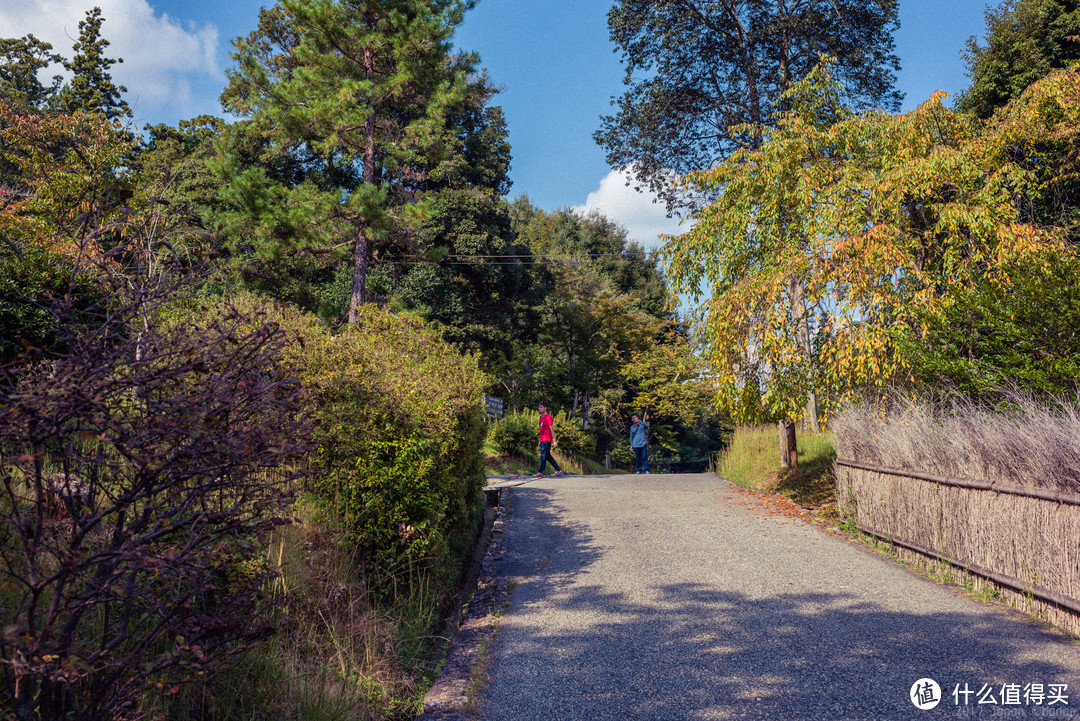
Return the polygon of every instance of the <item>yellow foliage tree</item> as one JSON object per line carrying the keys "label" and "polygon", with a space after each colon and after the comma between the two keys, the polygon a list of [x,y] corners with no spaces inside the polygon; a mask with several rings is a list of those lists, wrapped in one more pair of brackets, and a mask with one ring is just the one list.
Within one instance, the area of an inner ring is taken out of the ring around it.
{"label": "yellow foliage tree", "polygon": [[824,414],[849,392],[902,377],[903,361],[895,346],[896,333],[920,334],[915,310],[931,311],[948,305],[951,290],[988,280],[1007,285],[1006,262],[1036,262],[1040,252],[1068,250],[1073,226],[1066,205],[1055,199],[1080,173],[1080,69],[1057,71],[1037,83],[988,123],[948,110],[939,92],[912,112],[895,116],[878,111],[851,116],[839,108],[837,88],[825,63],[788,93],[788,106],[760,148],[741,151],[717,167],[687,176],[687,185],[720,196],[698,213],[692,231],[669,238],[665,250],[669,276],[678,290],[694,293],[707,281],[713,292],[705,305],[705,325],[718,405],[742,422],[804,418],[815,397],[822,398]]}

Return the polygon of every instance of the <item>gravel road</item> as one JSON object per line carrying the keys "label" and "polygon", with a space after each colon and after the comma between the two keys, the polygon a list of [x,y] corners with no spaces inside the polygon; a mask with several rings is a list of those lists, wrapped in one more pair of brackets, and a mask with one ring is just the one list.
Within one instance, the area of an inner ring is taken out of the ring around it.
{"label": "gravel road", "polygon": [[[489,680],[479,705],[487,721],[634,719],[797,719],[1080,718],[1080,645],[997,607],[964,598],[953,588],[934,583],[813,524],[778,512],[764,498],[709,474],[544,478],[509,490],[509,513],[497,572],[516,583],[489,654]],[[909,696],[914,683],[931,678],[941,687],[937,708],[920,711]]]}

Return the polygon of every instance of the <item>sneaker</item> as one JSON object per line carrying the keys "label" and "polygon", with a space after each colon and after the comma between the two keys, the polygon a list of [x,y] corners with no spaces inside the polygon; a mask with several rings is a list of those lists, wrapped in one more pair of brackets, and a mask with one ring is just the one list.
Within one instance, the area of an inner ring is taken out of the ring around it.
{"label": "sneaker", "polygon": [[645,474],[649,474],[649,472],[650,471],[646,470],[641,473]]}
{"label": "sneaker", "polygon": [[539,472],[536,473],[532,475],[533,478],[540,478],[544,477],[544,474]]}
{"label": "sneaker", "polygon": [[565,471],[560,470],[555,472],[552,476],[553,477],[561,477],[566,475]]}

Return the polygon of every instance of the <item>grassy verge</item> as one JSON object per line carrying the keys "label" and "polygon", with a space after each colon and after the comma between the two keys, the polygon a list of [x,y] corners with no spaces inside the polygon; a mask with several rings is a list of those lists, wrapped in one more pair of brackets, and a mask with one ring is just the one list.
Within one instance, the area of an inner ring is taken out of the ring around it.
{"label": "grassy verge", "polygon": [[836,455],[830,434],[826,432],[816,433],[800,432],[797,437],[799,464],[798,470],[786,470],[780,465],[778,432],[776,426],[737,427],[730,445],[719,458],[715,470],[717,474],[742,486],[782,494],[801,506],[811,509],[817,513],[835,514],[835,478],[833,467]]}
{"label": "grassy verge", "polygon": [[297,508],[298,522],[277,531],[267,544],[267,555],[283,572],[270,592],[288,597],[277,635],[238,654],[236,662],[202,683],[191,684],[152,715],[171,721],[274,721],[285,718],[306,721],[334,721],[411,719],[422,710],[422,697],[436,674],[429,661],[442,639],[437,638],[439,591],[421,576],[393,592],[389,600],[377,602],[357,572],[358,568],[347,547],[300,503]]}

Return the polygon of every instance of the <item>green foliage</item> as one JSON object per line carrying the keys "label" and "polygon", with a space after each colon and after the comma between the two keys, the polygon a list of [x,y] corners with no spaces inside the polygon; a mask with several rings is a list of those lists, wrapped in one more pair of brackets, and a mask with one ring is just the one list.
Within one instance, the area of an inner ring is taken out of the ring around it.
{"label": "green foliage", "polygon": [[988,278],[971,287],[955,289],[950,295],[948,303],[938,313],[922,312],[916,318],[923,328],[920,338],[897,333],[898,347],[906,355],[914,381],[920,385],[944,386],[972,398],[999,396],[1003,391],[1018,390],[1046,394],[1067,394],[1074,391],[1080,374],[1080,338],[1075,331],[1080,312],[1080,288],[1075,279],[1080,276],[1080,259],[1072,254],[1054,255],[1005,266],[1001,272],[1009,282]]}
{"label": "green foliage", "polygon": [[605,149],[610,166],[624,168],[667,202],[669,209],[682,204],[675,176],[706,169],[739,147],[756,146],[762,141],[758,126],[771,123],[774,113],[784,109],[782,93],[809,73],[822,53],[835,56],[849,106],[898,108],[901,95],[892,89],[899,63],[895,55],[892,34],[897,25],[897,0],[814,0],[796,3],[780,3],[763,0],[725,0],[707,3],[642,0],[617,0],[607,16],[611,39],[622,53],[627,91],[617,99],[618,112],[602,118],[603,126],[593,137]]}
{"label": "green foliage", "polygon": [[[84,312],[104,298],[92,278],[84,274],[73,276],[72,267],[65,257],[55,255],[40,247],[28,247],[18,254],[0,246],[0,364],[8,363],[19,357],[34,358],[42,353],[51,354],[63,350],[62,338],[65,327],[69,331],[75,315]],[[59,312],[65,304],[56,302],[67,297],[71,303],[62,316]]]}
{"label": "green foliage", "polygon": [[553,429],[558,445],[558,450],[570,456],[579,456],[585,458],[590,458],[594,456],[596,449],[596,439],[592,434],[582,429],[582,424],[575,418],[570,416],[567,411],[559,411],[553,415]]}
{"label": "green foliage", "polygon": [[334,336],[311,315],[289,308],[273,309],[272,316],[295,338],[294,359],[298,371],[313,400],[318,454],[312,459],[314,475],[311,489],[324,507],[327,519],[339,524],[366,564],[366,571],[387,590],[387,577],[419,564],[442,578],[451,574],[476,521],[484,475],[481,453],[486,430],[481,396],[488,379],[478,370],[476,357],[459,355],[439,334],[416,319],[364,305],[359,323]]}
{"label": "green foliage", "polygon": [[539,413],[535,411],[520,411],[506,414],[503,418],[492,423],[488,433],[488,437],[495,451],[499,454],[505,456],[522,456],[527,453],[535,452],[538,440],[538,429]]}
{"label": "green foliage", "polygon": [[760,148],[740,152],[711,171],[692,175],[690,180],[722,194],[700,213],[693,231],[671,240],[669,272],[680,289],[695,293],[707,279],[715,294],[708,306],[708,334],[720,403],[741,421],[774,420],[786,414],[798,419],[815,396],[828,415],[847,393],[904,378],[904,359],[897,349],[897,334],[917,337],[926,316],[946,313],[952,298],[986,283],[1009,287],[1010,269],[1039,263],[1046,252],[1063,253],[1075,242],[1075,185],[1080,174],[1080,72],[1059,70],[1035,84],[987,123],[946,109],[939,93],[911,113],[895,116],[879,112],[851,115],[838,108],[838,88],[825,69],[794,86],[789,96],[792,107]]}
{"label": "green foliage", "polygon": [[350,299],[350,320],[355,322],[358,305],[365,301],[367,266],[373,250],[400,242],[414,224],[418,209],[408,203],[429,171],[439,171],[441,159],[461,141],[448,122],[467,94],[466,74],[472,69],[472,56],[451,57],[453,28],[460,22],[464,6],[462,0],[401,0],[348,3],[329,0],[284,0],[280,7],[261,11],[259,29],[236,42],[238,69],[229,73],[230,84],[222,99],[231,110],[251,118],[252,132],[264,138],[266,161],[282,156],[298,160],[299,175],[289,178],[274,177],[272,164],[247,165],[234,153],[223,157],[220,170],[237,211],[225,220],[236,242],[253,245],[263,258],[298,249],[328,252],[351,246],[354,283]]}
{"label": "green foliage", "polygon": [[429,205],[420,230],[428,262],[407,261],[402,267],[402,278],[393,295],[406,307],[444,325],[447,339],[467,351],[480,351],[486,369],[498,370],[513,353],[513,343],[529,340],[537,322],[537,307],[546,289],[545,274],[528,265],[529,248],[514,238],[507,203],[482,188],[442,189],[429,195]]}
{"label": "green foliage", "polygon": [[55,63],[61,62],[61,57],[52,52],[52,45],[36,38],[31,33],[20,38],[12,38],[0,39],[0,101],[12,102],[17,106],[32,108],[42,108],[54,97],[60,85],[61,80],[60,76],[54,76],[51,86],[47,87],[41,83],[37,73]]}
{"label": "green foliage", "polygon": [[[507,414],[501,419],[492,423],[489,432],[489,439],[494,449],[501,455],[522,457],[537,451],[540,413],[535,410],[523,410]],[[594,456],[596,449],[596,440],[594,435],[582,429],[580,421],[568,415],[566,411],[553,412],[553,431],[558,444],[558,451],[568,455],[588,458]]]}
{"label": "green foliage", "polygon": [[1045,76],[1054,68],[1067,68],[1080,58],[1080,8],[1074,0],[1005,0],[997,6],[986,8],[986,45],[982,46],[974,36],[969,39],[964,57],[973,85],[957,97],[955,106],[959,111],[971,113],[981,118],[989,118],[995,111],[1019,96],[1029,85]]}
{"label": "green foliage", "polygon": [[123,59],[112,59],[105,57],[104,52],[110,43],[101,36],[101,28],[104,21],[99,6],[86,11],[86,18],[79,23],[79,37],[73,48],[75,54],[71,61],[64,61],[65,68],[74,74],[70,83],[61,90],[59,100],[62,107],[68,112],[84,111],[102,113],[109,121],[131,116],[130,108],[121,96],[127,89],[123,86],[116,86],[112,81],[109,69],[114,63],[122,63]]}

